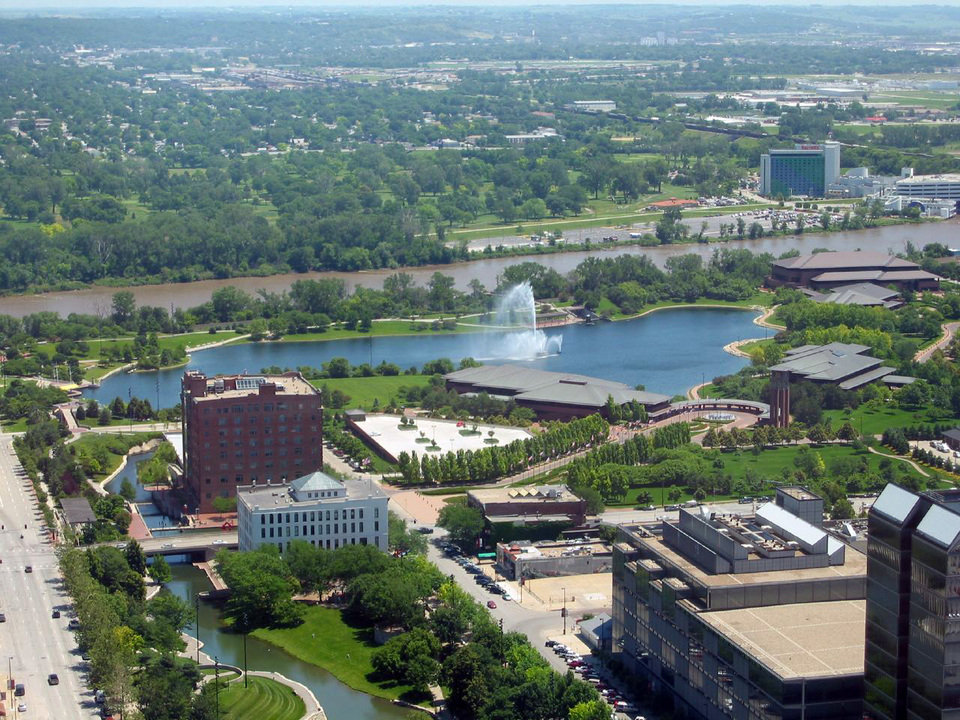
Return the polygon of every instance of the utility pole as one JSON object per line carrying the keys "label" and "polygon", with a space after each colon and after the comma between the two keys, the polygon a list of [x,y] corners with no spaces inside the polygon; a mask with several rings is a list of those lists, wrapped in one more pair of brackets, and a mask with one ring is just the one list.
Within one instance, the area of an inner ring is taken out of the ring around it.
{"label": "utility pole", "polygon": [[217,657],[215,657],[215,689],[216,715],[215,713],[216,720],[220,720],[219,705],[219,662]]}
{"label": "utility pole", "polygon": [[248,686],[247,657],[247,640],[248,632],[247,617],[245,613],[243,620],[244,627],[243,640],[244,664],[244,688],[246,689]]}
{"label": "utility pole", "polygon": [[566,605],[566,599],[565,588],[566,587],[562,588],[563,592],[563,605],[562,609],[563,625],[563,634],[566,635],[567,622],[566,620],[567,616]]}

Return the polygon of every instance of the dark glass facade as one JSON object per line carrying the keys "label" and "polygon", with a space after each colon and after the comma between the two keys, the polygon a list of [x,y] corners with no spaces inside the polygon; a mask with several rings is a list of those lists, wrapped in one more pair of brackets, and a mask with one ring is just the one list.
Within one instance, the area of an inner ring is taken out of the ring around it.
{"label": "dark glass facade", "polygon": [[864,715],[867,720],[952,720],[960,717],[960,501],[959,491],[930,492],[919,496],[890,485],[878,499],[869,517],[867,615],[865,654],[865,694]]}

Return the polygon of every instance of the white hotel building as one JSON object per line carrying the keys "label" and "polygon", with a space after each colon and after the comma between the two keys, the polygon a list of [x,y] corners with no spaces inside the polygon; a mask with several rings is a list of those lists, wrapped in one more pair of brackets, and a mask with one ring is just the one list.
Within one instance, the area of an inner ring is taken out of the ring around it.
{"label": "white hotel building", "polygon": [[372,545],[386,552],[388,548],[388,498],[375,481],[353,480],[343,482],[317,471],[287,483],[241,486],[237,487],[239,550],[253,550],[265,544],[275,544],[282,554],[296,540],[303,540],[316,547],[334,549],[351,544]]}

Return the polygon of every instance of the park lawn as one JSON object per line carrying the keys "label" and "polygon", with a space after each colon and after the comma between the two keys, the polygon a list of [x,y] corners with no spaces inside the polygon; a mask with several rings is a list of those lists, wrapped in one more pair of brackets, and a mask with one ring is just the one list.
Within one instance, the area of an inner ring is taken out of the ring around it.
{"label": "park lawn", "polygon": [[[105,478],[117,469],[129,448],[142,444],[153,438],[161,437],[162,433],[152,432],[141,433],[111,434],[87,433],[81,436],[73,445],[79,451],[85,451],[89,455],[98,447],[102,446],[106,451],[107,461],[99,472],[92,473],[92,481],[97,482]],[[112,451],[111,447],[117,447],[120,443],[125,449],[123,455]]]}
{"label": "park lawn", "polygon": [[[399,336],[421,334],[427,335],[475,332],[483,329],[474,326],[458,324],[453,330],[440,329],[434,330],[431,323],[412,322],[408,320],[373,321],[370,331],[350,330],[338,327],[332,327],[323,332],[313,332],[309,333],[285,335],[275,342],[310,342],[392,336]],[[242,342],[250,342],[249,338],[245,338]],[[448,314],[446,318],[453,319],[453,316]]]}
{"label": "park lawn", "polygon": [[911,411],[890,405],[882,408],[870,408],[865,404],[847,413],[843,410],[827,410],[823,412],[824,418],[832,421],[834,428],[849,420],[855,429],[866,435],[881,435],[885,429],[904,427],[921,424],[955,423],[960,424],[960,420],[950,412],[929,406]]}
{"label": "park lawn", "polygon": [[[737,451],[722,451],[720,455],[723,465],[721,471],[736,480],[744,478],[748,470],[767,481],[762,492],[771,495],[774,487],[772,482],[782,480],[782,469],[795,470],[794,460],[802,447],[807,447],[820,455],[828,469],[835,459],[857,456],[865,456],[872,470],[877,471],[881,463],[890,458],[862,451],[858,452],[851,446],[838,444],[819,446],[797,445],[768,448],[755,455],[751,449],[741,449]],[[644,491],[649,492],[655,505],[681,503],[694,498],[681,486],[671,486],[647,485],[630,488],[623,500],[617,503],[607,503],[612,507],[632,507],[638,505],[638,496]],[[721,501],[735,499],[733,495],[707,494],[706,502]],[[906,463],[899,464],[917,479],[925,480],[913,467]],[[677,501],[669,500],[670,491],[675,489],[681,493]]]}
{"label": "park lawn", "polygon": [[346,378],[317,379],[309,381],[315,386],[319,387],[325,385],[329,391],[339,390],[349,396],[348,406],[372,410],[375,399],[379,401],[379,407],[385,407],[393,397],[397,396],[401,387],[424,387],[430,385],[431,375],[398,375],[396,376],[381,376]]}
{"label": "park lawn", "polygon": [[[609,311],[611,320],[625,320],[634,319],[662,309],[700,307],[708,308],[713,307],[753,310],[760,306],[767,307],[771,305],[774,299],[770,293],[758,292],[745,300],[735,301],[716,300],[707,298],[699,298],[692,302],[679,302],[667,300],[646,305],[640,313],[634,314],[624,314],[605,295],[595,310],[600,314]],[[763,332],[772,333],[772,330],[757,326],[758,335]]]}
{"label": "park lawn", "polygon": [[412,695],[412,687],[397,684],[392,681],[380,682],[375,680],[372,665],[372,655],[377,647],[373,641],[373,627],[351,626],[345,621],[340,610],[317,606],[305,607],[303,624],[294,628],[272,629],[257,629],[253,635],[282,649],[297,658],[326,670],[353,689],[390,700]]}
{"label": "park lawn", "polygon": [[[782,470],[786,468],[792,471],[796,468],[794,461],[803,445],[789,445],[775,448],[768,448],[755,455],[751,450],[743,449],[739,451],[722,452],[723,472],[731,475],[734,479],[743,478],[749,468],[757,475],[770,479],[780,479]],[[832,461],[837,459],[861,456],[866,458],[871,470],[877,471],[884,458],[868,452],[855,450],[852,446],[840,444],[830,444],[821,446],[805,446],[820,455],[829,470]],[[910,465],[904,463],[903,467],[916,477],[922,479]]]}
{"label": "park lawn", "polygon": [[235,681],[228,684],[218,693],[222,720],[299,720],[306,712],[305,703],[292,689],[270,678],[252,676],[248,677],[248,687],[244,688],[244,681]]}
{"label": "park lawn", "polygon": [[24,432],[28,429],[27,418],[19,418],[13,421],[5,419],[2,422],[2,426],[4,431],[9,433]]}

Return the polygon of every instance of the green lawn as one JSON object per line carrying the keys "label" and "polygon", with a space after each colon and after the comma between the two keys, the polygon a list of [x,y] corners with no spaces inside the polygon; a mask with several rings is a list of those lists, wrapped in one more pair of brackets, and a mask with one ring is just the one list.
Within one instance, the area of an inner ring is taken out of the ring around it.
{"label": "green lawn", "polygon": [[[749,449],[720,452],[720,458],[723,464],[721,472],[729,475],[735,480],[745,478],[748,469],[758,476],[770,481],[764,488],[764,494],[772,494],[773,488],[772,481],[779,481],[785,468],[791,471],[796,469],[794,461],[802,446],[786,446],[766,449],[756,455]],[[668,497],[674,487],[681,492],[680,503],[692,499],[692,495],[679,486],[644,486],[631,488],[621,503],[610,503],[611,506],[623,506],[632,507],[638,505],[638,496],[645,491],[651,493],[654,505],[672,504]],[[839,458],[858,456],[857,450],[845,445],[827,445],[811,448],[820,455],[828,469],[833,461]],[[858,455],[865,457],[872,470],[877,471],[886,458],[863,451]],[[735,499],[732,495],[718,495],[707,495],[707,502]],[[923,481],[922,476],[907,463],[900,463],[901,467]]]}
{"label": "green lawn", "polygon": [[318,387],[325,384],[329,391],[339,390],[350,397],[347,407],[358,407],[368,410],[372,410],[374,401],[379,399],[379,407],[385,407],[393,397],[397,396],[399,389],[404,386],[411,387],[423,387],[429,385],[431,377],[427,375],[400,375],[396,376],[382,376],[311,380],[311,384]]}
{"label": "green lawn", "polygon": [[299,659],[325,669],[353,689],[390,700],[402,697],[408,698],[412,693],[410,687],[389,682],[379,682],[374,678],[371,659],[375,647],[372,628],[351,626],[345,622],[339,610],[316,606],[306,608],[303,624],[295,628],[285,629],[258,629],[252,634],[281,648]]}
{"label": "green lawn", "polygon": [[248,687],[244,688],[244,681],[234,681],[218,692],[222,720],[299,720],[306,712],[305,703],[292,689],[272,679],[262,677],[252,676],[248,678]]}
{"label": "green lawn", "polygon": [[[78,451],[95,458],[97,454],[102,454],[106,461],[100,468],[99,472],[90,473],[91,479],[95,482],[103,479],[116,470],[129,448],[144,443],[153,438],[159,437],[161,433],[150,432],[144,433],[109,434],[87,433],[71,445]],[[120,449],[124,452],[114,452]]]}
{"label": "green lawn", "polygon": [[27,418],[19,418],[13,421],[7,420],[2,420],[2,426],[4,431],[9,433],[20,432],[24,432],[28,429]]}
{"label": "green lawn", "polygon": [[[434,330],[431,323],[412,322],[408,320],[373,321],[370,331],[350,330],[337,327],[320,332],[286,335],[276,342],[309,342],[389,336],[411,335],[421,333],[425,335],[448,334],[474,332],[483,329],[471,326],[457,325],[453,330],[441,329]],[[453,319],[453,315],[446,315],[448,319]],[[242,342],[250,342],[247,338]]]}
{"label": "green lawn", "polygon": [[856,429],[866,435],[881,435],[886,428],[904,427],[912,425],[960,422],[952,413],[929,406],[913,411],[891,406],[875,409],[864,406],[852,410],[849,414],[842,410],[828,410],[823,413],[825,419],[830,419],[835,429],[848,419]]}

